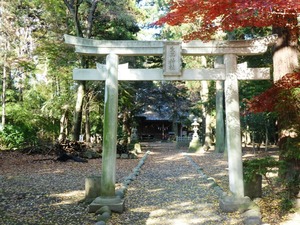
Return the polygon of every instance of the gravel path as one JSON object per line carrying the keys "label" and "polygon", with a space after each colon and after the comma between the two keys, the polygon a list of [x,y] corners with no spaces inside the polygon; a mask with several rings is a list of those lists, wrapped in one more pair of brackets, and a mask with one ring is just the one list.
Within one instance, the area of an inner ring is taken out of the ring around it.
{"label": "gravel path", "polygon": [[136,180],[130,184],[126,196],[126,209],[124,213],[120,214],[114,214],[108,224],[111,225],[119,224],[164,225],[222,224],[242,224],[241,219],[239,214],[225,214],[220,211],[218,205],[218,194],[211,188],[207,179],[202,177],[197,171],[189,159],[183,152],[175,149],[174,144],[162,143],[149,143],[145,150],[151,151],[140,174]]}

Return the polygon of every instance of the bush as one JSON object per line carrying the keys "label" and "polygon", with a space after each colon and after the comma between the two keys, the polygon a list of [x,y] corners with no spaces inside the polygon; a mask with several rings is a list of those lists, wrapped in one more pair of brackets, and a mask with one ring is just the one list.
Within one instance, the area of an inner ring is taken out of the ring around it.
{"label": "bush", "polygon": [[246,160],[243,162],[244,176],[245,181],[249,181],[253,180],[256,175],[261,175],[265,177],[266,179],[266,174],[269,172],[271,172],[273,168],[277,168],[280,166],[281,162],[277,161],[273,158],[269,156],[266,157],[257,159],[250,160]]}
{"label": "bush", "polygon": [[21,125],[6,125],[2,131],[0,133],[0,139],[1,145],[2,145],[8,148],[18,148],[22,146],[33,145],[37,142],[36,131],[33,129],[28,127],[23,124],[19,124]]}
{"label": "bush", "polygon": [[280,169],[280,178],[281,183],[285,186],[289,196],[291,198],[295,197],[298,193],[300,189],[300,136],[294,137],[296,138],[286,137],[281,139],[280,146],[281,151],[280,158],[284,163],[282,165]]}

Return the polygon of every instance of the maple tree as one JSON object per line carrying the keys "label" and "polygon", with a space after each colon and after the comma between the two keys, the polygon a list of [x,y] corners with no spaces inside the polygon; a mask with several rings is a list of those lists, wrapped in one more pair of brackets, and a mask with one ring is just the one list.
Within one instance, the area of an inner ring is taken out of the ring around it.
{"label": "maple tree", "polygon": [[166,15],[154,23],[157,25],[161,25],[166,23],[172,26],[187,23],[197,23],[196,30],[185,36],[184,39],[188,40],[199,39],[206,40],[210,39],[212,34],[219,30],[228,31],[232,31],[237,28],[242,27],[264,27],[268,26],[285,27],[292,31],[293,35],[297,35],[299,31],[297,16],[300,12],[300,2],[297,0],[247,0],[222,0],[182,0],[176,1],[174,0],[170,2],[170,12]]}
{"label": "maple tree", "polygon": [[[299,126],[300,124],[300,78],[300,72],[296,72],[287,74],[282,78],[273,84],[273,86],[262,93],[260,95],[256,96],[250,100],[246,100],[247,102],[248,113],[272,112],[276,111],[280,119],[285,121],[285,125],[286,127],[293,126]],[[284,118],[288,118],[286,121]]]}

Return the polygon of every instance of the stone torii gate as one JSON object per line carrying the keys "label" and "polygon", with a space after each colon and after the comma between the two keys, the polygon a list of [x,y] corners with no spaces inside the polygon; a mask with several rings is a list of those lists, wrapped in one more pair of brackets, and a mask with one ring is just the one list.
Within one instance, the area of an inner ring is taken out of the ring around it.
{"label": "stone torii gate", "polygon": [[[247,64],[237,65],[237,56],[254,55],[262,54],[267,51],[268,46],[273,44],[276,40],[276,36],[269,36],[264,38],[241,41],[213,41],[205,43],[198,41],[193,41],[186,43],[175,41],[133,41],[129,40],[119,41],[97,40],[87,39],[66,35],[64,37],[66,43],[75,46],[75,52],[79,54],[88,55],[106,55],[106,65],[97,64],[97,69],[74,69],[73,74],[73,80],[105,80],[105,90],[103,148],[102,165],[101,190],[100,197],[96,198],[94,204],[99,206],[106,205],[119,205],[121,200],[116,198],[115,193],[115,181],[117,130],[118,86],[118,80],[136,81],[143,80],[224,80],[226,123],[226,140],[228,152],[229,180],[229,187],[231,192],[238,197],[244,197],[241,137],[238,85],[238,80],[254,80],[269,79],[270,73],[269,68],[247,68]],[[147,56],[150,55],[162,55],[164,60],[163,69],[129,69],[127,64],[119,65],[118,56]],[[224,56],[224,64],[215,65],[215,69],[181,69],[181,56],[200,56],[198,55]]]}

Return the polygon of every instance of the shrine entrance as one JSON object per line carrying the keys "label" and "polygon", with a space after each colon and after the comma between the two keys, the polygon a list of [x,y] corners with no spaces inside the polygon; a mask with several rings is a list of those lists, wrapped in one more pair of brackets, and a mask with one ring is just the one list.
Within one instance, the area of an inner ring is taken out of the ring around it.
{"label": "shrine entrance", "polygon": [[[105,80],[104,121],[102,166],[101,189],[100,197],[95,199],[94,204],[99,206],[121,204],[115,197],[116,151],[117,138],[118,80],[133,81],[150,81],[154,80],[161,81],[165,80],[169,81],[188,80],[224,80],[226,124],[226,141],[228,153],[229,179],[229,189],[236,197],[244,197],[241,135],[238,84],[238,80],[261,80],[270,78],[270,68],[247,68],[246,64],[237,65],[237,56],[254,55],[262,54],[267,51],[268,46],[273,44],[276,40],[276,36],[269,36],[264,38],[242,41],[213,41],[204,43],[200,41],[193,41],[186,43],[175,41],[118,41],[96,40],[80,38],[68,35],[65,35],[65,43],[75,46],[75,52],[79,54],[90,55],[106,55],[106,65],[97,64],[97,69],[74,69],[73,74],[73,80]],[[159,55],[163,56],[163,68],[159,69],[129,69],[127,64],[119,65],[119,56],[150,56]],[[224,64],[216,64],[214,69],[181,69],[181,56],[198,56],[202,55],[218,56],[223,56],[224,60]]]}

